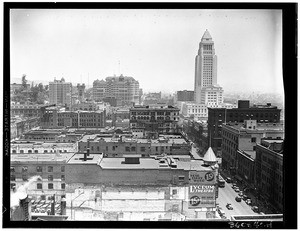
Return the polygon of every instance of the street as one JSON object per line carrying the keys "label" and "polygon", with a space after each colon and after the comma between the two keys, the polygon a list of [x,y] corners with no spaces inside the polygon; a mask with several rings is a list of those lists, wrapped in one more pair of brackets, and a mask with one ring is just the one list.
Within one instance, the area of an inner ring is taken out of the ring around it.
{"label": "street", "polygon": [[[219,203],[220,208],[225,212],[225,216],[229,219],[231,215],[257,215],[251,208],[251,206],[247,205],[243,199],[241,202],[237,202],[235,199],[235,198],[238,194],[231,188],[231,184],[228,184],[226,181],[225,183],[225,187],[223,188],[219,188],[219,195],[217,199],[217,203]],[[232,205],[233,209],[234,210],[229,210],[226,208],[226,204],[229,203]]]}

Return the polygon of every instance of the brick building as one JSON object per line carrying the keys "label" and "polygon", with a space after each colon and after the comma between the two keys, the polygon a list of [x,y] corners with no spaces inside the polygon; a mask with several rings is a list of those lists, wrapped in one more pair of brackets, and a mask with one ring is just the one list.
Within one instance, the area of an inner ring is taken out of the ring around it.
{"label": "brick building", "polygon": [[40,117],[41,113],[40,109],[41,105],[22,104],[11,104],[10,109],[11,116],[16,116],[33,117]]}
{"label": "brick building", "polygon": [[179,116],[179,109],[172,106],[166,106],[154,107],[146,106],[144,107],[140,106],[138,107],[134,107],[130,108],[130,127],[134,135],[141,137],[141,136],[150,137],[158,137],[158,134],[179,133],[182,129],[178,126]]}
{"label": "brick building", "polygon": [[180,136],[162,136],[157,139],[126,138],[125,136],[121,136],[117,138],[109,137],[105,137],[98,135],[85,135],[78,143],[78,152],[85,152],[89,146],[91,154],[102,153],[108,157],[121,157],[126,154],[137,155],[141,155],[141,157],[146,157],[155,156],[163,154],[170,155],[189,155],[190,145]]}
{"label": "brick building", "polygon": [[222,133],[221,135],[222,128],[222,124],[227,122],[242,123],[246,120],[255,120],[259,123],[280,123],[280,115],[281,109],[278,109],[277,107],[270,104],[264,105],[257,105],[250,107],[250,102],[247,100],[238,100],[238,108],[227,109],[225,108],[208,108],[208,136],[211,140],[211,146],[216,153],[221,152],[222,138]]}
{"label": "brick building", "polygon": [[237,167],[237,150],[248,151],[255,151],[256,144],[261,142],[262,138],[284,138],[284,130],[282,124],[257,123],[256,120],[245,120],[245,123],[228,123],[222,125],[222,167],[230,171],[235,175]]}
{"label": "brick building", "polygon": [[[66,170],[66,162],[69,157],[68,153],[59,155],[55,154],[33,154],[31,155],[12,155],[11,157],[10,176],[11,188],[17,188],[21,186],[26,184],[27,190],[27,194],[33,198],[33,199],[50,200],[54,194],[57,200],[61,199],[61,197],[65,196],[65,190],[66,182],[65,184]],[[36,176],[40,176],[42,180],[38,180]]]}
{"label": "brick building", "polygon": [[283,212],[283,182],[284,178],[283,171],[283,149],[284,141],[281,139],[266,139],[262,140],[261,144],[257,144],[256,149],[256,185],[258,192],[261,197],[266,199],[277,211]]}

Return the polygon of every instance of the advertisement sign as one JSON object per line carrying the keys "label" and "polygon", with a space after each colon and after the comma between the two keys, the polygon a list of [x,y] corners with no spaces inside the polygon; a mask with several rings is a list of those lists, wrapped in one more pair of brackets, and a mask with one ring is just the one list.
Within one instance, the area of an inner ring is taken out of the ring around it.
{"label": "advertisement sign", "polygon": [[215,185],[214,185],[193,184],[189,185],[189,192],[188,197],[189,195],[189,206],[187,206],[191,209],[202,208],[215,207]]}
{"label": "advertisement sign", "polygon": [[190,171],[189,174],[189,183],[192,184],[216,184],[216,177],[215,172],[211,171]]}

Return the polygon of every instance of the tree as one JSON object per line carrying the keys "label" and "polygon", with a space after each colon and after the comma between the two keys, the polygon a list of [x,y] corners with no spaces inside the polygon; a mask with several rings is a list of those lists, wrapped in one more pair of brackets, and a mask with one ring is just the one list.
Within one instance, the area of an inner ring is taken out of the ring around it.
{"label": "tree", "polygon": [[41,83],[39,83],[38,88],[39,88],[39,92],[43,92],[44,90],[43,84]]}
{"label": "tree", "polygon": [[22,87],[24,91],[27,87],[26,83],[27,85],[26,74],[23,74],[22,79]]}

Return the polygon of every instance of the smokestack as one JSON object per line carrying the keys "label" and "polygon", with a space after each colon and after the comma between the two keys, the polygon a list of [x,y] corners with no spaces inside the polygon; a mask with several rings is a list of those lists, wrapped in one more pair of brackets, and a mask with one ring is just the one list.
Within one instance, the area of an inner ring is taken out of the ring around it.
{"label": "smokestack", "polygon": [[90,152],[90,148],[88,146],[87,151],[87,158],[89,156]]}
{"label": "smokestack", "polygon": [[87,159],[87,151],[85,151],[84,154],[84,159],[82,160],[86,161]]}
{"label": "smokestack", "polygon": [[61,215],[66,215],[66,200],[67,199],[63,198],[61,200]]}
{"label": "smokestack", "polygon": [[55,201],[53,200],[51,200],[51,211],[50,215],[55,215]]}

